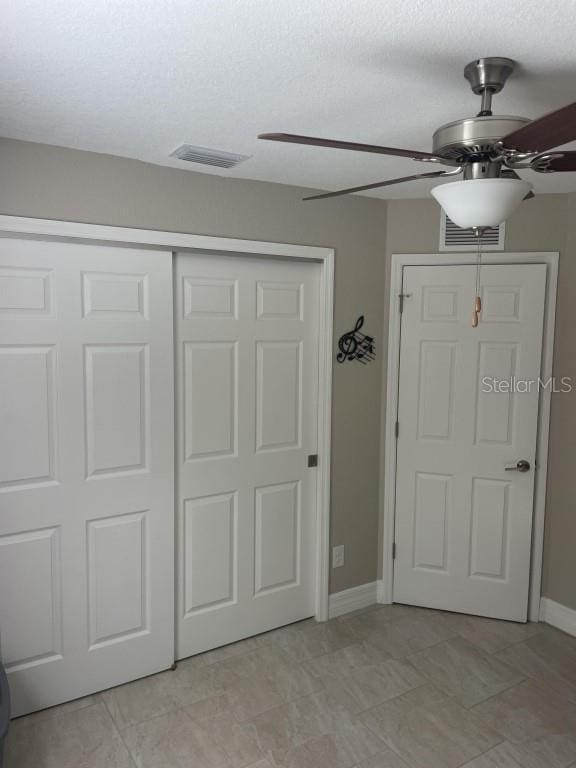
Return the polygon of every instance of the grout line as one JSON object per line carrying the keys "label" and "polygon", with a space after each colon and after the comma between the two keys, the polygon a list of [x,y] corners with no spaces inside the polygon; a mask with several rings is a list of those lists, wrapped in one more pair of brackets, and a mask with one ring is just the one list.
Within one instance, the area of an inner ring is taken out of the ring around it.
{"label": "grout line", "polygon": [[137,768],[136,761],[131,750],[125,740],[123,735],[111,713],[105,700],[102,700],[105,712],[107,713],[110,720],[113,728],[121,742],[124,746],[132,764],[136,768]]}
{"label": "grout line", "polygon": [[492,700],[505,693],[510,691],[515,688],[531,680],[531,678],[527,677],[523,677],[522,679],[491,695],[473,705],[469,707],[464,707],[468,712],[476,714],[474,711],[477,707],[479,707],[483,704]]}
{"label": "grout line", "polygon": [[[467,760],[463,763],[461,763],[455,768],[465,768],[470,762],[475,761],[482,757],[483,757],[493,750],[505,743],[507,739],[502,739],[502,740],[488,749],[476,755],[469,760]],[[517,768],[523,768],[520,764],[516,763]],[[495,763],[495,768],[497,767]]]}

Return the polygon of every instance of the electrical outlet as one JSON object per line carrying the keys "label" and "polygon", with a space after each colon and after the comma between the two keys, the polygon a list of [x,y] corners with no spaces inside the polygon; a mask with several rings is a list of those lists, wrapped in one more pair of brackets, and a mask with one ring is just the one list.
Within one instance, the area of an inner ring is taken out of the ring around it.
{"label": "electrical outlet", "polygon": [[344,564],[344,545],[333,546],[333,551],[332,566],[333,568],[342,567]]}

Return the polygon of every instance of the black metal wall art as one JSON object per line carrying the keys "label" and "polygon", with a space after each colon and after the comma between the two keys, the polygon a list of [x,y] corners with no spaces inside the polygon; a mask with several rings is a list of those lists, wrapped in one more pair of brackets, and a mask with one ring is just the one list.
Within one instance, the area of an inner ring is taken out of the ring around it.
{"label": "black metal wall art", "polygon": [[352,330],[342,335],[338,341],[338,345],[339,351],[337,355],[337,361],[340,363],[357,360],[363,364],[366,364],[375,359],[374,342],[373,338],[360,332],[364,324],[364,316],[360,316]]}

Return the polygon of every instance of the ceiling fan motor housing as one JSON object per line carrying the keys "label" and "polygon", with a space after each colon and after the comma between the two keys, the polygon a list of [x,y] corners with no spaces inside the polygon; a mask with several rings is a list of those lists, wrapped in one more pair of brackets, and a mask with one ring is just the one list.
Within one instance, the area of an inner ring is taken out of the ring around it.
{"label": "ceiling fan motor housing", "polygon": [[433,136],[433,154],[460,162],[472,162],[477,160],[488,159],[496,154],[493,146],[505,136],[530,122],[527,118],[511,116],[478,116],[470,118],[466,118],[446,124],[437,129]]}

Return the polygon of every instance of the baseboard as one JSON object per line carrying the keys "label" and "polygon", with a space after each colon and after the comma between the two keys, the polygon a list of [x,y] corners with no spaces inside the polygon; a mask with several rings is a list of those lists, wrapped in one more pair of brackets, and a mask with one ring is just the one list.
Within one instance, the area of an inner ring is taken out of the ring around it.
{"label": "baseboard", "polygon": [[377,603],[382,604],[389,604],[393,601],[387,597],[384,582],[383,580],[379,580],[375,583],[377,583]]}
{"label": "baseboard", "polygon": [[376,603],[378,591],[377,582],[371,582],[329,595],[329,618],[334,618],[356,610],[366,608]]}
{"label": "baseboard", "polygon": [[[383,580],[378,580],[329,595],[329,618],[333,618],[380,603],[385,603]],[[547,623],[571,635],[576,636],[576,611],[543,596],[540,603],[540,621]]]}
{"label": "baseboard", "polygon": [[576,636],[576,610],[569,608],[546,597],[542,597],[540,604],[540,620],[549,624],[573,636]]}

